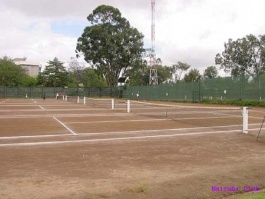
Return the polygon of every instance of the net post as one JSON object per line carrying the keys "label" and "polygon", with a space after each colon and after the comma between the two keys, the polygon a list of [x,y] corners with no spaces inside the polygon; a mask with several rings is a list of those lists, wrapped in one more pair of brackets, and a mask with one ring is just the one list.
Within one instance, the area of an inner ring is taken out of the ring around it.
{"label": "net post", "polygon": [[80,99],[78,95],[77,100],[77,104],[79,104],[80,103]]}
{"label": "net post", "polygon": [[111,109],[114,110],[114,108],[115,102],[113,98],[112,97],[111,104]]}
{"label": "net post", "polygon": [[243,117],[243,133],[248,134],[248,107],[243,107],[243,113],[242,111]]}
{"label": "net post", "polygon": [[128,113],[132,112],[130,110],[131,105],[130,107],[130,100],[127,100],[127,113]]}
{"label": "net post", "polygon": [[65,99],[65,95],[63,95],[63,102]]}
{"label": "net post", "polygon": [[84,105],[86,105],[86,97],[84,97]]}

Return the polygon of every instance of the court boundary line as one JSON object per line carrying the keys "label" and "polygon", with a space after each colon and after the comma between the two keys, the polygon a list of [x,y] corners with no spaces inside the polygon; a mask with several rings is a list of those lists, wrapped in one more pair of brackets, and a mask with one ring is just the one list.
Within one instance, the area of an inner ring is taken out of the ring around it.
{"label": "court boundary line", "polygon": [[[215,127],[216,128],[224,128],[235,127],[239,127],[243,125],[230,125],[228,126],[221,126],[207,127],[203,127],[185,128],[181,128],[163,129],[158,129],[140,130],[123,131],[119,131],[101,132],[91,132],[79,133],[75,136],[99,135],[116,134],[125,134],[144,133],[156,132],[171,131],[183,131],[187,130],[206,129],[211,129]],[[9,139],[14,139],[33,138],[39,138],[54,137],[73,136],[73,134],[55,134],[53,135],[34,135],[16,136],[4,137],[0,137],[0,140]]]}
{"label": "court boundary line", "polygon": [[125,140],[135,140],[139,139],[156,138],[176,137],[179,136],[185,136],[204,135],[212,134],[227,133],[233,133],[242,132],[242,130],[232,130],[230,131],[224,131],[206,132],[188,133],[177,134],[163,135],[159,135],[141,136],[131,137],[113,138],[105,138],[99,139],[81,140],[62,141],[38,142],[34,142],[22,143],[16,143],[0,144],[0,147],[17,146],[38,146],[43,145],[62,144],[70,144],[77,143],[96,142],[114,141]]}
{"label": "court boundary line", "polygon": [[53,117],[54,119],[63,126],[74,135],[77,135],[75,132],[68,127],[62,122],[59,120],[54,116]]}

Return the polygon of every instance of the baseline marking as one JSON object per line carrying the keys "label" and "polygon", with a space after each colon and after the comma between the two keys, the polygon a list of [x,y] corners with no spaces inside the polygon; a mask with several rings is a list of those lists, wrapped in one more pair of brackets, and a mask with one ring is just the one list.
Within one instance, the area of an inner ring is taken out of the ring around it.
{"label": "baseline marking", "polygon": [[63,126],[74,135],[78,135],[77,134],[63,123],[54,116],[53,117],[54,119]]}
{"label": "baseline marking", "polygon": [[87,140],[80,140],[64,141],[60,141],[42,142],[38,142],[20,143],[4,144],[0,144],[0,147],[13,146],[26,146],[43,145],[60,144],[79,143],[92,142],[109,141],[128,140],[132,140],[150,138],[157,138],[183,136],[189,136],[209,134],[228,133],[234,132],[234,133],[243,131],[241,130],[234,130],[232,131],[225,131],[207,132],[203,132],[183,134],[179,134],[163,135],[144,136],[135,137],[131,137],[113,138],[93,139]]}

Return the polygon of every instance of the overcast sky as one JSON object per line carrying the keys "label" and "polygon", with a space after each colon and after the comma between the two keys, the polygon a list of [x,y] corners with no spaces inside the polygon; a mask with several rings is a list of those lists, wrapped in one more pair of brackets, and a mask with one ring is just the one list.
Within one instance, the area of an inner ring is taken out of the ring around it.
{"label": "overcast sky", "polygon": [[[70,57],[75,57],[75,50],[77,38],[81,35],[84,29],[88,24],[86,17],[98,6],[103,4],[113,6],[119,9],[124,17],[145,36],[144,42],[146,48],[151,48],[151,0],[0,0],[0,17],[1,21],[0,38],[0,57],[7,56],[12,58],[21,57],[27,57],[29,61],[33,61],[39,63],[45,63],[57,56],[61,62],[66,62],[70,61]],[[156,0],[156,47],[157,57],[161,58],[164,64],[171,65],[179,61],[187,63],[201,71],[208,66],[214,65],[214,58],[217,53],[221,53],[224,49],[224,42],[227,42],[230,37],[235,40],[250,34],[258,35],[265,34],[265,0]]]}

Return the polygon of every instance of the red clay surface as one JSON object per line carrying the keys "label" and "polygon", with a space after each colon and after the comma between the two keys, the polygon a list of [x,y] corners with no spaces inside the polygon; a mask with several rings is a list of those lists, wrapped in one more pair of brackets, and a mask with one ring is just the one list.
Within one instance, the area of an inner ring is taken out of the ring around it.
{"label": "red clay surface", "polygon": [[[227,191],[212,191],[213,186],[224,187],[233,186],[238,188],[240,192],[244,192],[244,186],[265,188],[265,174],[264,170],[265,160],[265,148],[263,139],[256,141],[256,136],[265,113],[265,108],[253,108],[249,110],[249,135],[241,133],[242,118],[226,115],[211,119],[208,113],[202,116],[208,119],[193,119],[196,114],[189,116],[183,115],[174,120],[163,117],[153,117],[143,116],[122,110],[116,111],[66,102],[60,100],[0,99],[0,198],[70,198],[96,198],[194,198],[221,198],[239,192]],[[191,117],[184,121],[178,119]],[[198,104],[194,106],[206,106]]]}

